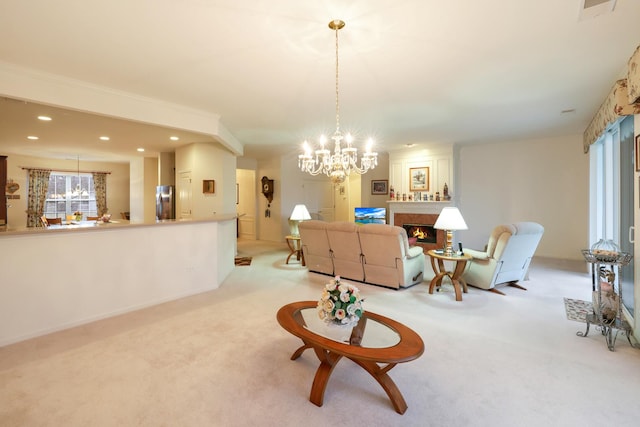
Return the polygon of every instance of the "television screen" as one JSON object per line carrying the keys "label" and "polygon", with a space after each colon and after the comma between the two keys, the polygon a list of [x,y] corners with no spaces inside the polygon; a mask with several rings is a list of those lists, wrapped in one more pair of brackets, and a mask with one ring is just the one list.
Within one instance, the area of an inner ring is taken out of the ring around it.
{"label": "television screen", "polygon": [[355,222],[363,224],[369,223],[373,223],[386,224],[386,208],[360,207],[355,207]]}

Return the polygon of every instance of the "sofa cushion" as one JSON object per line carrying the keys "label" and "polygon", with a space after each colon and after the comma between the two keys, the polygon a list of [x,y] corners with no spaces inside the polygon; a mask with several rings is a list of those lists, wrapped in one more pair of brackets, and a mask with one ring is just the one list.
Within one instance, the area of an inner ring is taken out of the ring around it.
{"label": "sofa cushion", "polygon": [[332,254],[333,262],[335,271],[335,275],[360,281],[364,280],[364,274],[362,266],[360,241],[357,233],[359,226],[354,223],[338,221],[327,223],[327,234]]}

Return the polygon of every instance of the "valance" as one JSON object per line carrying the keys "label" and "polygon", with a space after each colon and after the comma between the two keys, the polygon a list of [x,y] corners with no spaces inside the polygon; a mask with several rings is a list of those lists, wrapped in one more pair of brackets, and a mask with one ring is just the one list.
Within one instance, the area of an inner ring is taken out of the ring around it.
{"label": "valance", "polygon": [[583,144],[584,152],[588,153],[590,145],[594,143],[603,133],[610,124],[615,122],[619,117],[629,115],[640,114],[640,45],[636,50],[629,60],[628,67],[627,78],[616,81],[609,94],[586,129],[583,134]]}
{"label": "valance", "polygon": [[628,65],[628,99],[630,104],[640,103],[640,45],[636,50],[629,60]]}

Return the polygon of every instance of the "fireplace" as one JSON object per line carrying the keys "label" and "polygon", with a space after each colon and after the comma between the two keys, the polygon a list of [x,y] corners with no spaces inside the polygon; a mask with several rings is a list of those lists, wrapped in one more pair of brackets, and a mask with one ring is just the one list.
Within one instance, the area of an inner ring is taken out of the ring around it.
{"label": "fireplace", "polygon": [[406,230],[408,238],[416,238],[418,243],[437,244],[437,235],[436,230],[433,226],[433,224],[419,224],[405,223],[401,226]]}
{"label": "fireplace", "polygon": [[403,227],[407,232],[407,237],[417,237],[416,245],[422,247],[425,252],[432,249],[440,249],[444,247],[445,241],[444,231],[433,228],[439,214],[411,213],[395,213],[393,216],[394,225]]}

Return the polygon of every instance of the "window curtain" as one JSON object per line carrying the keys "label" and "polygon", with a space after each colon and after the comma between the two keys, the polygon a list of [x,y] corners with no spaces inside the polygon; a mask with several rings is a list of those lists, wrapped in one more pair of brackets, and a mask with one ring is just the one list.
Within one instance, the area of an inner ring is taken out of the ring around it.
{"label": "window curtain", "polygon": [[106,173],[98,172],[92,172],[96,202],[97,212],[98,216],[101,216],[107,213],[106,190]]}
{"label": "window curtain", "polygon": [[40,218],[44,212],[44,207],[49,184],[50,170],[38,170],[32,169],[28,171],[28,194],[27,217],[27,227],[41,227],[42,225]]}
{"label": "window curtain", "polygon": [[612,124],[622,116],[640,114],[640,45],[638,47],[628,61],[627,78],[616,81],[609,94],[586,129],[583,135],[583,144],[584,152],[588,154],[590,145],[596,142],[610,124]]}

